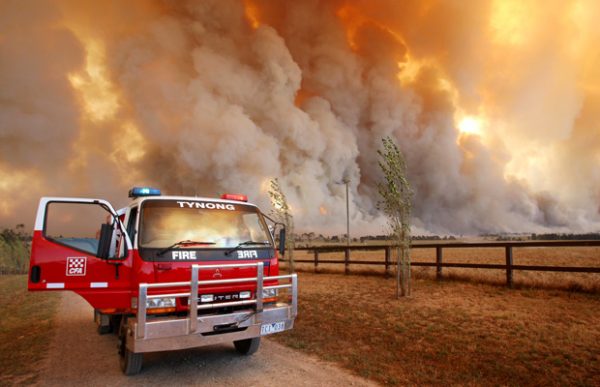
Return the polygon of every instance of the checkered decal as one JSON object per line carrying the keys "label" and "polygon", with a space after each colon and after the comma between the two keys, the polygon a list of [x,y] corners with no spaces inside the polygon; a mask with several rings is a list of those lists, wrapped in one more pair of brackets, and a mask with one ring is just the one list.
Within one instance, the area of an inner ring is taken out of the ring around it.
{"label": "checkered decal", "polygon": [[86,276],[86,257],[68,257],[67,260],[66,272],[66,276]]}

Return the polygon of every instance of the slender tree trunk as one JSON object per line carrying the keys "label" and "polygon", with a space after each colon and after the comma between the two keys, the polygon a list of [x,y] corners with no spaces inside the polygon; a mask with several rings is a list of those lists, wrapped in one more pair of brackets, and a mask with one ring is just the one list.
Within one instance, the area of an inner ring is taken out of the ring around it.
{"label": "slender tree trunk", "polygon": [[402,279],[401,284],[401,294],[403,297],[407,296],[407,286],[406,265],[406,249],[404,245],[403,245],[401,249],[401,275]]}
{"label": "slender tree trunk", "polygon": [[401,248],[399,245],[396,249],[396,260],[397,264],[396,271],[397,276],[396,281],[396,297],[399,299],[402,295],[402,288],[401,284],[402,278],[401,255]]}
{"label": "slender tree trunk", "polygon": [[410,253],[409,249],[404,242],[400,247],[399,262],[399,266],[398,264],[400,278],[399,276],[400,291],[399,293],[402,297],[411,295],[411,276]]}
{"label": "slender tree trunk", "polygon": [[412,295],[412,287],[411,272],[412,272],[411,268],[411,264],[410,247],[407,247],[407,277],[408,281],[407,288],[407,295],[410,296]]}
{"label": "slender tree trunk", "polygon": [[290,274],[294,272],[295,268],[294,253],[295,244],[294,237],[294,229],[293,220],[287,215],[286,220],[287,226],[289,233],[286,243],[288,252],[288,269]]}
{"label": "slender tree trunk", "polygon": [[289,271],[290,273],[294,273],[295,268],[295,264],[293,255],[294,251],[293,242],[291,242],[290,244],[289,242],[288,252],[288,256],[289,264],[288,262]]}

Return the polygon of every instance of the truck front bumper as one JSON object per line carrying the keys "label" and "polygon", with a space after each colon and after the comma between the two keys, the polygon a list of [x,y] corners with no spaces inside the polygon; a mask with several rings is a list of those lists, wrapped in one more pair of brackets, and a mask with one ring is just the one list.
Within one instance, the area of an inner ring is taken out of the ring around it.
{"label": "truck front bumper", "polygon": [[[126,327],[126,348],[135,353],[166,351],[204,346],[253,338],[292,329],[297,312],[297,296],[298,290],[296,274],[267,277],[263,277],[263,262],[248,264],[192,265],[192,277],[190,282],[140,284],[137,318],[128,320]],[[220,306],[238,306],[244,308],[231,313],[198,315],[198,309],[219,309],[214,306],[198,305],[198,296],[201,292],[200,286],[233,283],[246,283],[250,281],[256,283],[256,299],[232,302]],[[147,316],[146,300],[160,297],[189,297],[190,307],[187,317],[168,316],[158,317]],[[206,268],[239,267],[257,266],[257,277],[199,281],[199,270]],[[288,289],[288,302],[279,302],[275,304],[263,304],[263,289]],[[148,289],[181,287],[186,285],[190,286],[190,292],[169,294],[152,295],[148,294]],[[289,281],[289,283],[269,286],[263,286],[263,281]]]}
{"label": "truck front bumper", "polygon": [[238,311],[229,314],[201,316],[197,318],[197,329],[194,333],[189,330],[189,319],[170,319],[166,318],[147,321],[145,325],[140,327],[134,318],[129,322],[127,334],[127,347],[132,353],[166,351],[204,346],[252,338],[292,329],[295,317],[292,313],[292,307],[285,304],[271,307],[266,307],[259,314],[252,309]]}

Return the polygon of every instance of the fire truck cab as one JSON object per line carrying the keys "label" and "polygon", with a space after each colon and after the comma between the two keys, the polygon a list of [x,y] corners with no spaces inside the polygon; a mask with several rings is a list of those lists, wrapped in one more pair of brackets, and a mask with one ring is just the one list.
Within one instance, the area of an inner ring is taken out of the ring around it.
{"label": "fire truck cab", "polygon": [[[125,375],[140,373],[144,352],[165,351],[231,342],[241,354],[252,354],[257,350],[262,336],[291,329],[297,314],[297,274],[279,275],[278,257],[284,253],[285,228],[267,217],[243,195],[224,195],[219,199],[177,196],[162,196],[158,189],[137,187],[128,192],[132,200],[128,206],[117,211],[106,200],[77,198],[45,197],[40,200],[33,235],[28,285],[29,291],[71,290],[83,297],[94,309],[94,317],[100,333],[114,332],[118,334],[120,365]],[[278,230],[279,248],[276,248],[274,234]]]}

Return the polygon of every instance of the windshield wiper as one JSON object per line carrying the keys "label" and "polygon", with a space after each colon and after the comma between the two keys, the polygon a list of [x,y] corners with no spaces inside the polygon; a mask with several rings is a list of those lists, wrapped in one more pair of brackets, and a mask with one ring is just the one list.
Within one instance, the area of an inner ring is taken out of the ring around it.
{"label": "windshield wiper", "polygon": [[244,246],[251,245],[272,245],[268,242],[260,241],[254,241],[250,240],[248,241],[242,242],[240,243],[235,247],[225,252],[225,255],[228,255]]}
{"label": "windshield wiper", "polygon": [[182,241],[177,242],[170,246],[160,251],[160,252],[156,255],[161,256],[167,252],[172,250],[176,247],[188,245],[213,245],[217,243],[215,242],[210,242],[186,240],[182,240]]}

